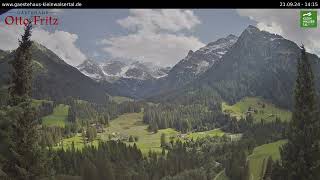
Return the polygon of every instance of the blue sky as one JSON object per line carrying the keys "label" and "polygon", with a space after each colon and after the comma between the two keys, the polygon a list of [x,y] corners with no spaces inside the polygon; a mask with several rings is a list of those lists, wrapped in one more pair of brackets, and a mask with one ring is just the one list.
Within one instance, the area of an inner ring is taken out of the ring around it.
{"label": "blue sky", "polygon": [[[112,36],[118,36],[130,34],[130,31],[122,27],[116,20],[127,18],[130,15],[129,10],[119,9],[111,9],[109,10],[67,10],[62,12],[59,16],[62,20],[61,29],[73,33],[78,34],[79,39],[76,43],[80,48],[88,57],[101,59],[108,58],[109,55],[100,50],[101,46],[97,45],[100,40]],[[205,44],[216,40],[219,38],[232,34],[238,35],[250,24],[255,24],[255,22],[246,17],[242,17],[234,10],[204,9],[206,10],[193,10],[195,16],[197,16],[201,23],[195,26],[192,30],[188,31],[184,30],[185,35],[198,37],[199,40]],[[94,52],[98,52],[100,56],[98,57],[94,57]]]}
{"label": "blue sky", "polygon": [[[319,34],[319,29],[305,30],[301,29],[298,24],[299,20],[299,10],[249,10],[219,9],[172,9],[168,10],[156,9],[157,10],[145,9],[132,10],[124,9],[61,9],[57,10],[49,10],[49,14],[58,18],[59,26],[40,26],[34,28],[33,39],[37,41],[53,51],[70,64],[75,66],[88,58],[99,61],[103,61],[112,59],[129,60],[137,60],[151,62],[164,66],[172,66],[186,56],[189,50],[196,50],[208,43],[231,34],[239,36],[244,29],[249,25],[254,25],[261,29],[276,33],[299,43],[304,42],[311,51],[317,52],[320,47],[318,43],[320,39],[313,38]],[[22,34],[23,26],[12,27],[4,24],[4,18],[17,12],[22,10],[14,9],[0,16],[0,28],[4,29],[0,33],[0,49],[9,50],[16,48],[17,44],[17,35]]]}

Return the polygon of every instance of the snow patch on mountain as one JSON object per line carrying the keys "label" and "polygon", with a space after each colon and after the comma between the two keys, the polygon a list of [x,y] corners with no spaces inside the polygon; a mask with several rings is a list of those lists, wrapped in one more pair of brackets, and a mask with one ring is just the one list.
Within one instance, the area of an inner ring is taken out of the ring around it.
{"label": "snow patch on mountain", "polygon": [[98,81],[105,80],[112,82],[121,79],[121,78],[126,79],[137,79],[139,80],[158,79],[166,76],[169,71],[169,68],[166,68],[154,65],[155,64],[136,61],[132,62],[109,61],[107,61],[102,63],[98,63],[92,60],[87,60],[77,67],[79,71],[80,71],[85,75],[93,79]]}
{"label": "snow patch on mountain", "polygon": [[228,35],[227,37],[216,40],[218,41],[212,42],[210,43],[205,46],[194,52],[193,51],[189,51],[188,55],[183,59],[175,66],[173,68],[171,72],[170,73],[174,74],[187,75],[184,73],[190,74],[194,74],[191,76],[196,76],[204,72],[208,69],[217,61],[222,58],[223,55],[226,54],[230,47],[236,42],[238,38],[234,35]]}

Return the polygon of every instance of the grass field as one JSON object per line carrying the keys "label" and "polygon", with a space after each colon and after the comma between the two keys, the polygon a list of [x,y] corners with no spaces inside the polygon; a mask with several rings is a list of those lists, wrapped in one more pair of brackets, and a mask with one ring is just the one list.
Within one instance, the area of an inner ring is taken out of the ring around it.
{"label": "grass field", "polygon": [[208,136],[214,136],[221,137],[225,134],[222,130],[218,129],[215,129],[213,130],[201,132],[197,132],[191,133],[187,135],[188,138],[196,140],[196,139],[200,138],[204,138]]}
{"label": "grass field", "polygon": [[[138,141],[136,143],[143,153],[147,153],[150,150],[158,152],[161,152],[160,143],[160,138],[162,133],[166,134],[168,141],[170,136],[175,136],[179,133],[178,132],[170,128],[162,130],[160,130],[156,133],[149,132],[147,129],[148,126],[142,122],[143,113],[130,113],[119,116],[117,119],[110,121],[110,126],[105,129],[106,131],[101,135],[101,139],[104,140],[108,140],[110,135],[114,134],[119,133],[120,136],[130,136],[130,135],[138,137]],[[132,143],[126,142],[129,144],[134,144]]]}
{"label": "grass field", "polygon": [[235,104],[233,105],[229,105],[225,103],[222,104],[222,109],[224,112],[236,117],[239,119],[242,117],[245,117],[249,107],[252,107],[255,111],[256,109],[256,113],[254,112],[251,113],[256,121],[259,123],[262,117],[265,121],[270,121],[275,120],[276,117],[280,117],[281,120],[286,121],[290,120],[291,118],[291,113],[290,111],[279,108],[272,104],[266,101],[261,98],[255,97],[246,97]]}
{"label": "grass field", "polygon": [[[111,139],[116,140],[120,139],[121,140],[129,145],[133,145],[134,142],[129,142],[121,138],[133,136],[134,137],[138,137],[138,141],[134,143],[138,146],[145,155],[149,150],[161,153],[162,149],[160,145],[161,134],[165,134],[167,142],[169,142],[171,137],[178,139],[179,132],[171,128],[163,129],[159,130],[157,133],[149,132],[148,129],[148,125],[143,123],[142,119],[143,117],[143,112],[139,113],[129,113],[122,115],[115,119],[111,121],[109,127],[105,127],[105,132],[101,133],[98,133],[98,138],[92,144],[97,145],[99,140],[106,141]],[[213,136],[222,137],[225,133],[218,129],[213,130],[186,134],[185,138],[181,138],[182,141],[186,139],[194,139],[203,138],[209,136]],[[77,134],[76,136],[69,138],[63,139],[63,148],[71,147],[72,142],[74,142],[76,148],[81,148],[84,146],[81,134]]]}
{"label": "grass field", "polygon": [[264,174],[267,161],[267,159],[270,155],[271,156],[273,160],[277,160],[280,158],[280,154],[279,149],[282,145],[286,143],[285,139],[271,143],[262,145],[255,148],[252,154],[248,157],[249,161],[250,176],[251,176],[250,180],[262,180],[262,177],[260,177]]}
{"label": "grass field", "polygon": [[[158,152],[161,152],[160,144],[161,134],[164,133],[168,142],[170,141],[170,137],[174,137],[176,140],[179,132],[171,128],[159,130],[157,133],[150,132],[147,130],[148,126],[142,122],[143,113],[129,113],[125,114],[110,122],[110,126],[106,128],[106,132],[101,135],[101,140],[108,140],[110,135],[118,133],[119,136],[138,136],[138,141],[136,142],[137,146],[141,149],[143,153],[147,153],[150,150]],[[224,132],[218,129],[209,131],[192,133],[186,135],[186,138],[191,139],[191,138],[195,139],[204,137],[209,136],[218,136],[220,137],[224,135]],[[126,144],[134,144],[128,142]]]}
{"label": "grass field", "polygon": [[[72,142],[74,143],[75,149],[81,150],[84,146],[83,139],[80,133],[77,133],[79,134],[75,134],[77,135],[69,138],[62,139],[64,140],[58,145],[53,148],[61,148],[63,147],[64,149],[68,149],[72,147]],[[92,145],[97,147],[98,146],[99,138],[99,136],[97,139],[93,141],[86,144],[87,145]]]}
{"label": "grass field", "polygon": [[42,121],[43,125],[50,126],[54,126],[65,127],[65,120],[67,119],[69,106],[61,104],[54,108],[54,109],[52,114],[44,117],[43,116]]}
{"label": "grass field", "polygon": [[119,103],[125,102],[126,101],[133,101],[133,99],[127,97],[119,96],[112,96],[111,99],[116,102]]}
{"label": "grass field", "polygon": [[53,101],[43,100],[32,99],[31,105],[34,107],[38,107],[39,106],[44,102],[48,103],[49,102],[53,103],[51,102]]}

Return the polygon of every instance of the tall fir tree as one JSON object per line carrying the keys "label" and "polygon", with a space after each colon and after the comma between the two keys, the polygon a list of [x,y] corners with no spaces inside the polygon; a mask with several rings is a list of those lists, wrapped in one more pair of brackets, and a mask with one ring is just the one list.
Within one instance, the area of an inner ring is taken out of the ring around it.
{"label": "tall fir tree", "polygon": [[21,40],[19,40],[19,46],[16,50],[15,53],[15,57],[13,61],[11,61],[11,66],[12,64],[13,70],[11,76],[12,81],[12,85],[9,90],[11,97],[11,104],[13,105],[17,105],[21,102],[26,100],[30,95],[31,94],[32,76],[32,61],[30,49],[31,49],[32,42],[30,38],[31,38],[31,32],[32,26],[30,22],[25,28],[25,33],[21,36]]}
{"label": "tall fir tree", "polygon": [[302,45],[301,53],[301,57],[298,61],[297,66],[297,74],[295,92],[295,102],[292,116],[292,120],[289,125],[288,134],[288,142],[281,150],[281,160],[282,166],[285,172],[285,177],[282,179],[295,180],[315,180],[320,179],[320,148],[319,144],[320,136],[320,131],[317,100],[314,82],[314,77],[311,65],[308,58],[304,47]]}
{"label": "tall fir tree", "polygon": [[3,169],[10,179],[25,180],[32,180],[37,179],[43,175],[44,169],[48,167],[43,164],[44,154],[39,146],[38,139],[39,141],[39,122],[36,109],[32,105],[32,101],[30,97],[31,93],[32,73],[32,68],[31,49],[32,41],[30,40],[32,27],[30,22],[25,28],[25,32],[24,33],[19,41],[19,46],[16,51],[14,60],[11,63],[13,68],[12,79],[12,86],[10,87],[11,107],[8,111],[7,115],[11,125],[8,129],[9,139],[6,159]]}

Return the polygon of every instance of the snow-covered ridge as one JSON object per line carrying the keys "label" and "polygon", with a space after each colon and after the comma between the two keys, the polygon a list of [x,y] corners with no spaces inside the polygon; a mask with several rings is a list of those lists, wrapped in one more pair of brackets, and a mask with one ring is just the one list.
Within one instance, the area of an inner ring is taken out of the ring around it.
{"label": "snow-covered ridge", "polygon": [[189,51],[188,55],[177,64],[173,69],[176,74],[178,74],[182,75],[185,73],[191,73],[195,75],[196,75],[200,74],[204,72],[208,69],[225,54],[226,54],[229,49],[234,44],[235,44],[238,39],[238,37],[234,35],[228,35],[227,37],[223,38],[221,38],[215,41],[210,43],[205,46],[194,52],[193,51]]}
{"label": "snow-covered ridge", "polygon": [[77,67],[82,73],[91,78],[98,81],[102,80],[106,80],[111,82],[117,80],[121,78],[134,79],[144,80],[151,79],[156,79],[161,78],[166,76],[169,69],[158,66],[151,63],[146,63],[137,61],[131,62],[111,61],[107,61],[102,63],[98,63],[92,60],[87,60]]}

